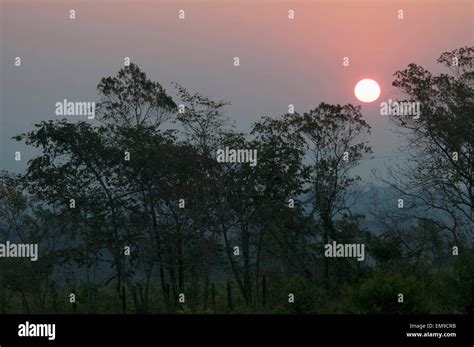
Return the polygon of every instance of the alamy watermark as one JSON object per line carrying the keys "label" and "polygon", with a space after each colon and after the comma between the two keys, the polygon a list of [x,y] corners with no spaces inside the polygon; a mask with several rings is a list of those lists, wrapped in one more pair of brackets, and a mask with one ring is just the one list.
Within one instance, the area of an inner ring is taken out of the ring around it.
{"label": "alamy watermark", "polygon": [[257,166],[257,149],[232,149],[228,147],[223,148],[225,149],[218,149],[217,152],[217,158],[216,158],[219,163],[250,163],[250,166]]}
{"label": "alamy watermark", "polygon": [[65,99],[61,102],[57,102],[55,105],[55,114],[58,116],[87,116],[89,120],[95,119],[96,102],[72,102]]}
{"label": "alamy watermark", "polygon": [[14,258],[19,257],[26,258],[30,258],[31,261],[37,261],[38,257],[38,244],[16,244],[6,241],[6,243],[0,243],[0,258]]}
{"label": "alamy watermark", "polygon": [[347,244],[338,243],[334,241],[325,245],[325,257],[341,257],[348,258],[352,257],[357,258],[358,261],[364,261],[365,257],[365,245],[357,243]]}
{"label": "alamy watermark", "polygon": [[410,101],[392,101],[392,99],[389,99],[388,102],[380,102],[380,114],[386,116],[386,115],[397,116],[412,116],[413,119],[419,119],[421,114],[420,106],[420,102]]}
{"label": "alamy watermark", "polygon": [[50,340],[55,340],[56,333],[55,324],[48,323],[42,324],[26,322],[18,325],[18,337],[46,337]]}

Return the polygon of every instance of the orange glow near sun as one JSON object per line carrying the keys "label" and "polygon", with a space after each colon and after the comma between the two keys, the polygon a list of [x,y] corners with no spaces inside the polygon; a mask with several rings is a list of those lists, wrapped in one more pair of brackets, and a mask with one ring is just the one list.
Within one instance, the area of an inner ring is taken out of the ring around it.
{"label": "orange glow near sun", "polygon": [[357,83],[354,89],[354,92],[357,99],[362,102],[369,103],[377,100],[380,95],[381,90],[377,82],[371,79],[363,79]]}

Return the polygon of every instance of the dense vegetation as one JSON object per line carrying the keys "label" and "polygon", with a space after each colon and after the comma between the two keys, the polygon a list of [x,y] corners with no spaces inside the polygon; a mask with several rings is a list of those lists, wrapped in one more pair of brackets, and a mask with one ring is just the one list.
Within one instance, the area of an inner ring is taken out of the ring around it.
{"label": "dense vegetation", "polygon": [[[122,68],[115,77],[103,78],[99,84],[98,122],[61,120],[44,121],[15,139],[37,148],[39,155],[29,162],[25,174],[2,172],[0,192],[0,242],[39,243],[39,259],[0,258],[0,309],[1,313],[44,312],[113,313],[121,312],[156,313],[263,313],[465,313],[474,311],[473,175],[474,47],[467,47],[443,54],[438,61],[449,69],[448,73],[435,76],[414,63],[395,73],[394,85],[406,94],[408,100],[421,102],[421,118],[392,116],[393,121],[408,140],[406,151],[411,160],[389,170],[389,175],[377,178],[404,200],[404,208],[399,208],[397,200],[363,213],[355,212],[350,203],[357,202],[359,178],[352,173],[360,160],[370,158],[372,150],[367,140],[370,129],[358,106],[321,104],[311,111],[264,118],[254,124],[247,135],[237,132],[225,114],[226,103],[192,93],[176,84],[176,97],[169,96],[159,83],[151,81],[135,64]],[[340,243],[364,243],[367,255],[364,261],[348,258],[325,258],[323,245],[334,240]],[[218,148],[257,149],[258,163],[254,166],[244,163],[222,163],[215,160]],[[371,228],[364,227],[362,222],[370,215],[374,220]],[[69,301],[73,292],[77,303]],[[294,302],[289,302],[289,294],[294,294]]]}

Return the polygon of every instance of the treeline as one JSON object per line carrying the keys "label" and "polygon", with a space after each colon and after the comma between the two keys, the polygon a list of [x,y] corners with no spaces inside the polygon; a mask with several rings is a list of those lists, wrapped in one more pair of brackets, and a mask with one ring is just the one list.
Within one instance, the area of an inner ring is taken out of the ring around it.
{"label": "treeline", "polygon": [[[15,138],[38,149],[40,154],[28,162],[25,174],[2,173],[0,193],[0,240],[40,244],[39,259],[36,263],[25,259],[0,259],[0,307],[2,312],[71,312],[125,312],[349,312],[353,313],[426,312],[472,312],[474,295],[473,220],[473,110],[472,69],[474,48],[465,47],[442,55],[439,60],[453,70],[450,74],[434,76],[414,63],[396,74],[395,85],[421,104],[421,118],[394,117],[393,121],[412,139],[407,150],[413,157],[405,167],[391,170],[383,180],[397,190],[408,206],[375,211],[378,233],[360,226],[366,215],[354,212],[348,202],[357,198],[355,186],[360,179],[352,173],[360,160],[370,158],[372,150],[367,140],[370,129],[358,106],[321,104],[309,112],[262,118],[245,134],[235,131],[225,113],[226,101],[216,101],[176,85],[176,96],[171,97],[159,83],[151,81],[134,63],[120,70],[116,76],[103,78],[98,85],[97,121],[48,120],[35,125],[34,130]],[[365,262],[350,258],[325,258],[324,245],[331,242],[366,244]],[[216,161],[217,150],[226,148],[257,151],[257,164]],[[70,303],[70,294],[75,294],[78,304]]]}

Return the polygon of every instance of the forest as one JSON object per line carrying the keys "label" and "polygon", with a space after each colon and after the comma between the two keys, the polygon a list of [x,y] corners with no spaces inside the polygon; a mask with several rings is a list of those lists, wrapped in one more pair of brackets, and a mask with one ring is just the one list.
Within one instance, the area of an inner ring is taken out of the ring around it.
{"label": "forest", "polygon": [[[374,183],[387,198],[385,204],[376,204],[376,197],[366,194],[360,177],[354,172],[362,160],[371,160],[370,128],[359,105],[318,103],[312,110],[262,117],[246,132],[239,132],[226,112],[229,101],[213,99],[174,83],[176,96],[168,93],[159,82],[150,80],[142,69],[133,63],[99,82],[95,120],[71,117],[43,121],[14,139],[35,149],[37,154],[28,164],[24,173],[0,171],[0,243],[34,244],[38,247],[37,258],[0,257],[0,313],[235,314],[337,313],[346,314],[437,313],[474,313],[474,47],[463,47],[441,54],[437,61],[445,73],[435,74],[413,63],[393,73],[393,84],[409,102],[420,102],[420,116],[386,115],[406,141],[403,151],[408,159],[387,167],[387,174],[374,176]],[[360,245],[365,257],[326,256],[325,245]],[[229,148],[247,154],[232,161]]]}

